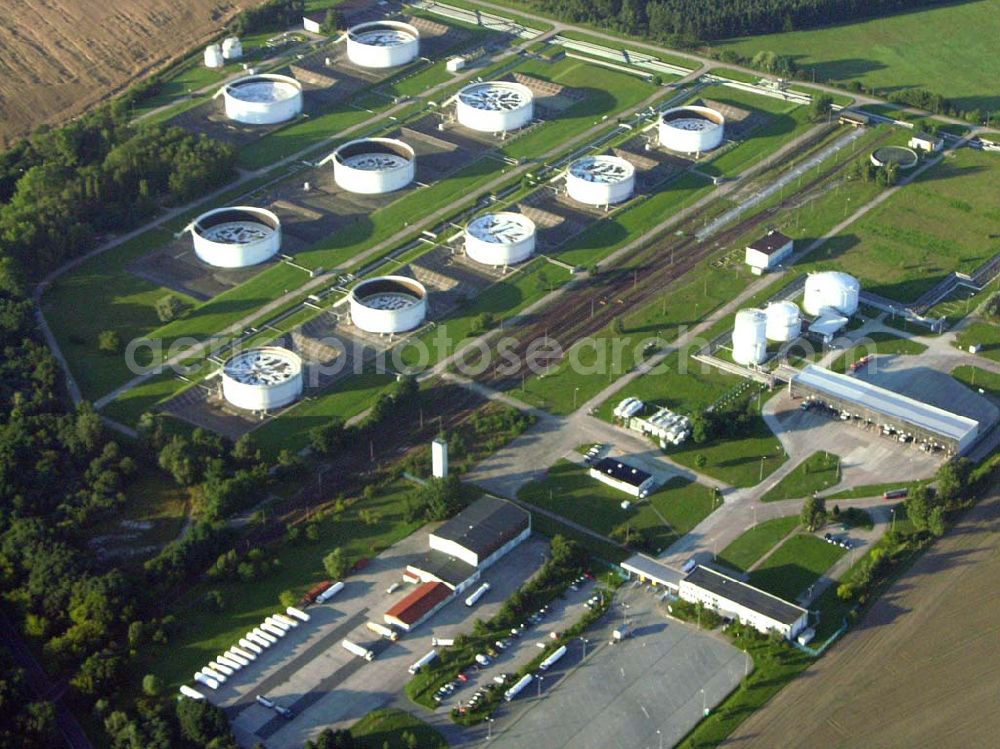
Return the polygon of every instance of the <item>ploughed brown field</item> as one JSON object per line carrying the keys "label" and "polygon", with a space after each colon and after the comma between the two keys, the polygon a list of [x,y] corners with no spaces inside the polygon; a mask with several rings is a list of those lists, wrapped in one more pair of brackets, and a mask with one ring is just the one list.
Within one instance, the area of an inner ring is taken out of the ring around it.
{"label": "ploughed brown field", "polygon": [[8,0],[0,4],[0,145],[29,132],[42,123],[54,123],[67,119],[217,34],[221,27],[241,9],[255,4],[255,0]]}
{"label": "ploughed brown field", "polygon": [[1000,745],[1000,592],[1000,493],[996,493],[971,511],[874,604],[860,626],[852,631],[828,653],[737,729],[724,745],[744,749],[807,747],[934,747],[938,749],[962,749]]}

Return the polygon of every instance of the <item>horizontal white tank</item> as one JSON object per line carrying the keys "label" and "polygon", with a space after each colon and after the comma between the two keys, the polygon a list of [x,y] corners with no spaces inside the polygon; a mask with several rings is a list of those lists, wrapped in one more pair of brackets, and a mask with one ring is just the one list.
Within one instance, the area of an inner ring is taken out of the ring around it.
{"label": "horizontal white tank", "polygon": [[527,259],[533,254],[536,243],[536,225],[527,216],[512,212],[496,212],[480,216],[471,221],[465,229],[465,246],[467,255],[477,262],[492,266],[506,266],[521,262]]}
{"label": "horizontal white tank", "polygon": [[752,308],[737,311],[732,337],[733,351],[733,360],[742,365],[758,364],[765,360],[767,350],[766,331],[767,315],[763,310]]}
{"label": "horizontal white tank", "polygon": [[357,194],[383,194],[399,190],[411,183],[415,177],[416,158],[414,150],[401,140],[385,138],[367,138],[348,142],[339,147],[322,162],[333,161],[335,183],[343,189]]}
{"label": "horizontal white tank", "polygon": [[831,309],[849,317],[855,314],[859,306],[860,282],[849,274],[837,271],[825,271],[808,275],[805,282],[803,309],[809,315],[818,316]]}
{"label": "horizontal white tank", "polygon": [[211,210],[201,215],[186,228],[192,232],[194,250],[198,258],[213,266],[223,268],[241,268],[256,265],[270,259],[280,250],[282,237],[280,220],[273,212],[260,208],[245,206],[236,206]]}
{"label": "horizontal white tank", "polygon": [[596,206],[614,204],[626,201],[632,196],[635,186],[635,168],[629,161],[619,157],[606,155],[584,157],[572,162],[567,171],[567,190],[570,197],[582,203]]}
{"label": "horizontal white tank", "polygon": [[204,66],[211,68],[220,68],[224,66],[223,52],[219,44],[210,44],[205,48],[204,55]]}
{"label": "horizontal white tank", "polygon": [[292,77],[274,74],[258,74],[239,78],[225,85],[220,91],[224,98],[226,116],[232,120],[246,124],[265,125],[281,123],[292,119],[302,112],[303,104],[303,93],[301,84]]}
{"label": "horizontal white tank", "polygon": [[534,115],[534,95],[528,87],[518,83],[505,81],[490,81],[470,84],[459,91],[456,97],[456,116],[459,124],[479,132],[498,133],[516,130],[530,123]]}
{"label": "horizontal white tank", "polygon": [[427,312],[427,292],[425,287],[414,279],[401,276],[382,276],[363,281],[353,288],[350,295],[351,318],[354,325],[367,332],[381,334],[399,333],[417,328],[423,323]]}
{"label": "horizontal white tank", "polygon": [[230,61],[240,59],[243,55],[243,51],[241,42],[239,38],[235,36],[225,38],[222,44],[222,55],[225,60]]}
{"label": "horizontal white tank", "polygon": [[359,67],[378,69],[389,68],[407,64],[415,60],[419,54],[419,31],[412,25],[396,21],[376,21],[357,25],[348,29],[346,41],[348,60]]}
{"label": "horizontal white tank", "polygon": [[724,136],[725,118],[721,113],[711,108],[700,106],[686,106],[667,110],[660,115],[658,129],[659,142],[664,147],[675,152],[693,154],[709,151],[722,144]]}
{"label": "horizontal white tank", "polygon": [[222,372],[223,392],[225,399],[235,407],[250,411],[268,411],[279,408],[296,400],[303,391],[302,361],[298,355],[286,349],[278,347],[261,347],[239,353],[225,362]]}
{"label": "horizontal white tank", "polygon": [[801,333],[801,318],[799,308],[793,301],[779,301],[768,304],[765,311],[767,317],[766,324],[766,336],[768,340],[779,342],[787,342],[798,338]]}

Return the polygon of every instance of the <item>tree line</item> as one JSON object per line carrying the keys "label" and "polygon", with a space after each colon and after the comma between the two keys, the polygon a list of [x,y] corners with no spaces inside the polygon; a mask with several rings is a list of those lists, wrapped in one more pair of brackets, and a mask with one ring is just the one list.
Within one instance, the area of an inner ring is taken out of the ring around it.
{"label": "tree line", "polygon": [[553,15],[565,21],[587,23],[633,35],[647,36],[676,45],[679,41],[690,44],[700,41],[812,28],[907,11],[919,7],[941,4],[947,0],[705,0],[696,4],[686,0],[520,0],[510,3]]}

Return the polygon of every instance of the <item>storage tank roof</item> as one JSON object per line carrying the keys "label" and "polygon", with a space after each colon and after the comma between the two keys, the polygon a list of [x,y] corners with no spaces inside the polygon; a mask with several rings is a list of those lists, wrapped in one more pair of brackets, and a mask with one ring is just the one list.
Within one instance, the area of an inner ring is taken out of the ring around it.
{"label": "storage tank roof", "polygon": [[483,241],[498,244],[514,244],[532,235],[536,231],[533,222],[523,215],[509,212],[501,212],[483,215],[473,220],[467,227],[468,232],[475,237]]}
{"label": "storage tank roof", "polygon": [[301,359],[291,351],[275,347],[268,347],[249,350],[236,355],[224,363],[224,372],[227,377],[243,384],[271,387],[290,380],[301,372]]}
{"label": "storage tank roof", "polygon": [[519,109],[532,101],[532,95],[530,89],[520,84],[503,81],[493,81],[469,85],[460,91],[458,95],[463,103],[474,108],[487,111],[511,111]]}
{"label": "storage tank roof", "polygon": [[623,158],[605,155],[583,157],[570,165],[570,173],[574,176],[590,182],[612,184],[623,182],[634,175],[634,166]]}

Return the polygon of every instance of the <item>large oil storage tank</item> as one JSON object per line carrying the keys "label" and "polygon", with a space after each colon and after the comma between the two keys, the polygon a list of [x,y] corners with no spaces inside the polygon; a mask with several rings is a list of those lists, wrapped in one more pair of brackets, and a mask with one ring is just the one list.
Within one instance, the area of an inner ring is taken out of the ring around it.
{"label": "large oil storage tank", "polygon": [[221,49],[223,58],[227,61],[233,61],[242,58],[243,54],[243,50],[241,42],[239,38],[235,36],[224,38]]}
{"label": "large oil storage tank", "polygon": [[737,311],[732,338],[732,349],[734,362],[744,365],[758,364],[765,360],[767,350],[766,333],[767,315],[763,310],[752,308]]}
{"label": "large oil storage tank", "polygon": [[766,339],[777,342],[788,342],[800,337],[802,324],[800,312],[798,306],[793,302],[785,300],[771,303],[765,308],[766,318]]}
{"label": "large oil storage tank", "polygon": [[303,389],[302,361],[298,355],[286,349],[278,347],[263,347],[247,350],[235,355],[224,363],[222,372],[223,394],[226,400],[235,407],[251,411],[270,411],[289,404],[299,397]]}
{"label": "large oil storage tank", "polygon": [[221,46],[216,43],[207,45],[204,52],[204,66],[211,68],[220,68],[224,66],[224,60]]}
{"label": "large oil storage tank", "polygon": [[389,68],[407,64],[415,60],[419,54],[419,31],[413,26],[404,22],[386,20],[362,23],[348,29],[346,41],[348,60],[359,67],[378,69]]}
{"label": "large oil storage tank", "polygon": [[470,84],[459,91],[456,98],[456,117],[460,124],[478,132],[497,133],[516,130],[530,123],[534,115],[534,97],[532,91],[526,86],[515,82],[501,81],[490,81]]}
{"label": "large oil storage tank", "polygon": [[855,314],[859,305],[860,283],[856,278],[846,273],[835,271],[827,271],[810,274],[806,277],[803,305],[804,310],[808,315],[818,316],[831,309],[849,317]]}
{"label": "large oil storage tank", "polygon": [[415,152],[409,145],[397,139],[381,138],[365,138],[344,143],[322,162],[333,161],[335,182],[343,189],[358,194],[382,194],[401,189],[411,183],[415,176]]}
{"label": "large oil storage tank", "polygon": [[223,268],[241,268],[256,265],[270,259],[280,250],[282,234],[280,221],[275,213],[265,209],[246,206],[236,206],[211,210],[199,216],[186,228],[192,232],[194,250],[198,258],[212,266]]}
{"label": "large oil storage tank", "polygon": [[582,203],[598,206],[619,203],[627,200],[633,195],[635,184],[635,168],[629,161],[619,157],[608,155],[585,156],[571,163],[567,171],[567,190],[570,197]]}
{"label": "large oil storage tank", "polygon": [[225,85],[220,91],[224,98],[226,115],[229,119],[246,124],[264,125],[280,123],[292,119],[301,113],[303,105],[302,85],[292,77],[275,74],[258,74],[239,78]]}
{"label": "large oil storage tank", "polygon": [[425,319],[427,310],[427,292],[424,285],[414,279],[402,276],[382,276],[363,281],[352,289],[349,300],[352,323],[359,328],[370,333],[385,334],[405,332],[419,327]]}
{"label": "large oil storage tank", "polygon": [[708,107],[698,106],[686,106],[667,110],[660,115],[658,129],[659,142],[662,146],[673,151],[690,154],[700,153],[711,150],[722,144],[724,136],[725,118],[721,113]]}
{"label": "large oil storage tank", "polygon": [[471,221],[465,229],[465,246],[467,255],[477,262],[492,266],[506,266],[521,262],[527,259],[533,254],[536,243],[536,227],[533,221],[522,214],[511,212],[496,212],[480,216]]}

